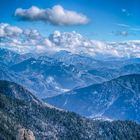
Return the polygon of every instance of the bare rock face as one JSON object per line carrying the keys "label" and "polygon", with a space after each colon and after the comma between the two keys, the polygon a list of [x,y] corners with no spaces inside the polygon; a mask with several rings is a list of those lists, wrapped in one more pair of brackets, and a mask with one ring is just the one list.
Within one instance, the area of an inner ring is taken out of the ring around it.
{"label": "bare rock face", "polygon": [[21,130],[20,128],[16,137],[16,140],[35,140],[35,137],[32,131],[31,130],[22,128]]}

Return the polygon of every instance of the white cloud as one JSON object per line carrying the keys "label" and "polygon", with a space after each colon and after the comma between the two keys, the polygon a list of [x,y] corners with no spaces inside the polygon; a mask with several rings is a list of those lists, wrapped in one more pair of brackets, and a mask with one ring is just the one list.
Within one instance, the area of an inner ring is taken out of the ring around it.
{"label": "white cloud", "polygon": [[19,28],[15,26],[12,26],[8,24],[2,24],[4,23],[0,24],[0,37],[8,36],[12,36],[17,35],[22,33],[22,29]]}
{"label": "white cloud", "polygon": [[[100,57],[108,57],[112,56],[117,57],[140,57],[140,40],[129,41],[117,42],[106,42],[102,41],[90,40],[84,37],[80,34],[73,31],[73,32],[63,32],[56,31],[47,38],[48,37],[44,37],[36,30],[30,30],[28,29],[24,30],[18,27],[9,25],[10,24],[0,24],[0,31],[2,31],[0,38],[1,39],[0,46],[6,48],[13,50],[19,53],[47,53],[50,51],[56,51],[65,50],[73,53],[80,54],[87,54],[91,56]],[[8,32],[7,34],[7,30],[11,33],[9,34]],[[14,29],[12,28],[16,29],[18,30],[12,30]]]}
{"label": "white cloud", "polygon": [[84,15],[80,13],[78,13],[74,11],[65,10],[61,5],[55,5],[55,6],[51,8],[53,9],[41,9],[35,6],[32,6],[32,7],[28,9],[24,9],[20,8],[16,9],[15,14],[15,15],[19,20],[36,21],[41,21],[53,24],[54,25],[78,25],[87,24],[89,21],[89,19]]}
{"label": "white cloud", "polygon": [[24,53],[32,51],[36,52],[40,52],[41,51],[41,47],[37,47],[38,45],[41,46],[41,44],[44,48],[48,45],[43,43],[45,39],[40,34],[37,30],[27,29],[24,30],[16,26],[12,26],[8,24],[2,23],[0,25],[0,40],[1,38],[0,46],[2,47],[9,48],[15,51],[17,51],[21,53]]}

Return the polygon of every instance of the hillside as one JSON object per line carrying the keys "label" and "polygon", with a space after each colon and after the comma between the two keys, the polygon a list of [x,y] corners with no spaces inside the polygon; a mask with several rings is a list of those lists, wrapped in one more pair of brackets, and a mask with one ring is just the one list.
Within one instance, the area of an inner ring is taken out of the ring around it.
{"label": "hillside", "polygon": [[127,121],[116,121],[112,122],[102,121],[95,121],[81,117],[73,113],[61,111],[47,105],[43,103],[35,97],[32,94],[22,87],[14,83],[5,81],[0,81],[0,113],[1,117],[0,122],[0,139],[5,140],[13,140],[19,137],[19,132],[23,135],[24,139],[28,139],[30,136],[32,139],[41,140],[43,139],[48,140],[77,140],[102,140],[100,139],[106,140],[110,139],[117,140],[138,140],[140,137],[140,126],[135,123]]}

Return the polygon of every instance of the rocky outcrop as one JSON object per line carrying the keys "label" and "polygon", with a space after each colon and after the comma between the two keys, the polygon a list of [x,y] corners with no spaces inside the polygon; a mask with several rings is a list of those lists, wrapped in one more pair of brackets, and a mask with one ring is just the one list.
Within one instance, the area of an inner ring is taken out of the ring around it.
{"label": "rocky outcrop", "polygon": [[35,137],[32,131],[28,129],[22,128],[21,130],[20,128],[16,137],[16,140],[35,140]]}

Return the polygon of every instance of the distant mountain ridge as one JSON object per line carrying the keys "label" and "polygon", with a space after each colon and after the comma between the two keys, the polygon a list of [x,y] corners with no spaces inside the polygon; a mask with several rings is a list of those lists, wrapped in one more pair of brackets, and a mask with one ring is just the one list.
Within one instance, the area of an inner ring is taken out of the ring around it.
{"label": "distant mountain ridge", "polygon": [[[139,71],[140,59],[136,58],[129,59],[123,58],[113,58],[102,60],[96,60],[95,58],[85,55],[73,54],[66,51],[62,51],[50,54],[18,54],[7,49],[0,49],[0,66],[1,74],[0,79],[5,80],[12,81],[22,85],[40,98],[50,97],[62,94],[68,91],[76,88],[80,88],[94,84],[101,83],[106,81],[111,80],[122,75],[140,73]],[[42,92],[41,94],[39,93],[40,89]]]}
{"label": "distant mountain ridge", "polygon": [[85,85],[89,82],[90,83],[92,83],[91,76],[88,74],[80,73],[74,66],[70,65],[65,65],[64,63],[56,61],[52,59],[52,60],[47,57],[43,58],[37,58],[39,59],[31,58],[26,60],[11,67],[11,70],[20,75],[22,76],[20,77],[25,77],[31,81],[34,85],[37,84],[37,86],[36,87],[42,90],[42,97],[46,95],[51,96],[61,93],[77,86],[80,86]]}
{"label": "distant mountain ridge", "polygon": [[87,87],[83,88],[76,89],[66,93],[66,94],[59,95],[51,98],[47,98],[45,101],[49,102],[49,103],[58,107],[61,108],[78,113],[84,116],[91,117],[103,116],[106,117],[113,119],[130,120],[134,120],[140,122],[140,108],[139,110],[140,102],[140,74],[133,74],[131,75],[121,76],[121,77],[114,79],[110,81],[99,84],[92,85]]}

